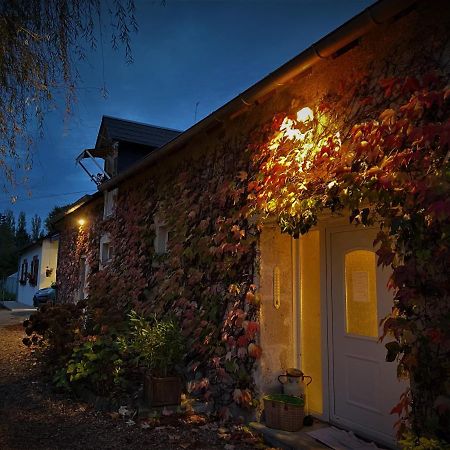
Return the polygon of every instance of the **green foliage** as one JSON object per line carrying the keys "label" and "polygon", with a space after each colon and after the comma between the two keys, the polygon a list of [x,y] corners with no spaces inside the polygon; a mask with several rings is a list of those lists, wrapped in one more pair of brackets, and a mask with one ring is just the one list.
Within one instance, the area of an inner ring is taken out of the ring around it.
{"label": "green foliage", "polygon": [[15,232],[14,217],[11,211],[5,211],[5,213],[0,215],[0,279],[5,278],[13,273],[17,270],[17,248],[15,240]]}
{"label": "green foliage", "polygon": [[30,238],[26,230],[26,218],[23,212],[20,213],[18,219],[18,226],[15,225],[16,221],[13,213],[11,210],[7,210],[0,214],[0,279],[8,276],[17,271],[18,259],[18,255],[21,248],[30,242]]}
{"label": "green foliage", "polygon": [[32,217],[31,224],[31,239],[32,241],[36,241],[40,238],[44,236],[42,229],[42,221],[41,217],[36,214]]}
{"label": "green foliage", "polygon": [[137,363],[150,370],[155,376],[166,376],[175,374],[180,371],[180,367],[186,350],[185,345],[185,340],[176,321],[171,318],[165,318],[160,320],[155,317],[150,321],[132,311],[129,315],[129,321],[130,327],[128,345],[129,350],[135,355]]}
{"label": "green foliage", "polygon": [[[182,163],[179,169],[136,180],[120,189],[114,220],[102,221],[102,210],[94,205],[83,210],[83,214],[88,217],[89,226],[78,231],[68,220],[60,235],[59,279],[64,280],[58,293],[61,301],[71,301],[78,285],[78,255],[87,255],[92,272],[89,277],[89,304],[95,321],[100,327],[117,328],[117,319],[123,320],[124,312],[132,308],[141,316],[163,318],[169,313],[175,316],[185,343],[186,354],[183,374],[187,380],[190,394],[213,403],[223,418],[229,417],[230,405],[248,408],[254,404],[255,388],[252,370],[262,351],[258,344],[259,327],[256,321],[259,299],[254,282],[257,267],[255,263],[259,228],[256,221],[248,217],[247,183],[248,156],[244,151],[244,137],[234,141],[226,141],[208,151],[205,158],[193,159]],[[99,239],[103,233],[109,233],[115,250],[113,260],[102,271],[97,271]],[[170,231],[167,254],[155,255],[155,214],[162,220]],[[126,349],[137,361],[144,345],[134,354],[125,340]]]}
{"label": "green foliage", "polygon": [[82,385],[87,387],[94,392],[100,395],[112,394],[125,387],[126,383],[124,376],[125,371],[121,348],[118,337],[112,335],[106,335],[104,336],[92,337],[73,348],[71,357],[65,367],[65,373],[61,372],[57,373],[55,380],[58,385],[63,386],[66,382],[68,386]]}
{"label": "green foliage", "polygon": [[450,444],[444,441],[434,438],[423,437],[419,437],[411,433],[406,433],[400,441],[399,439],[399,445],[402,450],[450,450]]}
{"label": "green foliage", "polygon": [[16,294],[14,293],[9,292],[4,289],[0,287],[0,300],[5,301],[15,301],[16,299]]}
{"label": "green foliage", "polygon": [[55,219],[60,217],[68,210],[71,205],[69,204],[70,205],[58,206],[54,206],[47,216],[44,221],[44,225],[47,232],[48,233],[55,231],[56,231],[56,229],[54,225],[54,221]]}
{"label": "green foliage", "polygon": [[24,321],[23,325],[27,336],[23,341],[26,346],[40,348],[45,351],[49,363],[59,365],[65,361],[70,357],[73,348],[80,339],[83,317],[84,302],[79,302],[76,304],[70,304],[44,305],[36,312],[31,315],[29,319]]}
{"label": "green foliage", "polygon": [[15,233],[15,242],[18,251],[25,246],[30,243],[30,236],[27,231],[26,216],[24,212],[20,212],[18,217],[17,226]]}
{"label": "green foliage", "polygon": [[[449,132],[450,94],[447,84],[449,67],[436,67],[437,59],[430,62],[429,73],[422,66],[410,74],[394,76],[384,79],[369,79],[364,75],[342,84],[336,93],[329,92],[313,106],[309,121],[303,121],[293,112],[277,115],[261,133],[262,138],[253,156],[258,173],[253,179],[254,211],[277,217],[282,230],[296,237],[309,231],[324,211],[347,216],[351,224],[362,226],[378,225],[379,231],[374,245],[379,265],[389,267],[392,273],[388,286],[394,291],[392,310],[383,322],[383,338],[388,337],[386,361],[398,361],[398,375],[410,377],[411,390],[404,394],[390,413],[399,415],[397,424],[400,434],[411,428],[416,434],[442,437],[450,442],[450,385],[448,381],[450,366],[450,279],[448,271],[450,264],[450,136]],[[449,50],[447,41],[441,49]]]}
{"label": "green foliage", "polygon": [[304,399],[301,397],[296,397],[284,394],[269,394],[271,395],[267,395],[262,398],[271,401],[276,401],[294,405],[299,406],[304,406]]}
{"label": "green foliage", "polygon": [[95,335],[88,335],[90,318],[86,308],[86,301],[75,304],[43,305],[40,310],[32,314],[24,323],[25,330],[27,337],[23,339],[25,345],[42,351],[37,354],[54,374],[53,381],[57,387],[70,390],[79,387],[84,387],[97,394],[103,396],[117,393],[126,388],[127,384],[125,375],[129,364],[127,353],[122,344],[124,338],[112,332]]}
{"label": "green foliage", "polygon": [[[97,30],[107,23],[112,33],[112,46],[124,45],[127,60],[131,62],[130,41],[130,34],[137,29],[133,0],[115,0],[110,8],[95,0],[74,0],[67,2],[44,0],[37,1],[21,0],[3,0],[0,4],[0,40],[3,44],[0,49],[0,146],[0,167],[1,179],[12,185],[19,179],[16,172],[30,170],[32,162],[31,150],[35,126],[42,128],[46,112],[58,105],[57,97],[65,96],[67,113],[74,102],[78,76],[74,61],[83,59],[86,55],[86,47],[95,50],[97,43]],[[31,123],[32,131],[28,128]]]}

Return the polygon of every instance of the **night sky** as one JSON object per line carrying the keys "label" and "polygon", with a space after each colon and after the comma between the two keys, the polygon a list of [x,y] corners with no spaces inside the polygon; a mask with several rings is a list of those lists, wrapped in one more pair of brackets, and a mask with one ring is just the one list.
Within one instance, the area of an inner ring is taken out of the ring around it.
{"label": "night sky", "polygon": [[[47,115],[43,139],[36,142],[33,167],[27,187],[15,191],[18,201],[12,206],[8,195],[0,193],[0,211],[10,208],[16,213],[25,211],[28,223],[35,212],[44,219],[53,206],[71,203],[86,193],[94,192],[96,188],[81,168],[75,165],[75,158],[83,149],[94,147],[102,115],[107,115],[181,130],[185,130],[194,124],[196,105],[198,101],[197,122],[215,110],[374,2],[369,0],[272,0],[184,1],[166,0],[166,5],[162,7],[159,1],[136,0],[139,32],[132,36],[133,64],[127,65],[122,51],[112,51],[109,40],[110,30],[104,29],[103,59],[100,44],[97,52],[88,54],[88,62],[78,66],[82,79],[79,84],[78,99],[71,116],[64,121],[64,105]],[[107,98],[103,98],[100,89],[104,82],[108,93]],[[27,191],[31,191],[32,198],[28,197]]]}

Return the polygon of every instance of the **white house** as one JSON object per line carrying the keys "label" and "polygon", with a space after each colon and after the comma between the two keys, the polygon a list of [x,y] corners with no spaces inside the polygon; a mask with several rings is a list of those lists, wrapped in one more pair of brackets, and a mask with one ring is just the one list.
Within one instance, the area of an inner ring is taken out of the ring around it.
{"label": "white house", "polygon": [[26,305],[33,305],[33,296],[39,289],[48,288],[56,281],[56,272],[58,249],[58,236],[47,236],[26,246],[21,252],[19,259],[17,301]]}

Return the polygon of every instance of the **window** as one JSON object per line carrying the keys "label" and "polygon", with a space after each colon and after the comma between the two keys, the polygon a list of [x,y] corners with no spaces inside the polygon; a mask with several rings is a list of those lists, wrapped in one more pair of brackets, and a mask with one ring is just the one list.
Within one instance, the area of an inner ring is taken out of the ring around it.
{"label": "window", "polygon": [[27,280],[28,268],[28,262],[26,258],[22,261],[22,262],[20,274],[20,278],[19,280],[20,284],[25,285]]}
{"label": "window", "polygon": [[111,244],[109,235],[104,235],[100,240],[100,269],[104,268],[104,267],[110,263],[113,258],[114,254],[114,249],[112,244]]}
{"label": "window", "polygon": [[346,332],[350,334],[378,338],[378,318],[377,303],[376,280],[376,257],[374,252],[365,250],[356,250],[350,252],[345,255],[345,285],[346,307]]}
{"label": "window", "polygon": [[166,225],[162,224],[156,224],[155,248],[155,252],[158,254],[163,254],[167,253],[167,249],[169,234],[168,228]]}
{"label": "window", "polygon": [[30,285],[32,286],[36,286],[38,282],[39,268],[39,256],[35,255],[32,260],[30,269],[30,273],[28,275],[28,280]]}
{"label": "window", "polygon": [[114,212],[116,205],[117,197],[118,193],[118,189],[117,188],[111,191],[106,191],[104,195],[104,216],[103,218],[105,219],[112,216]]}

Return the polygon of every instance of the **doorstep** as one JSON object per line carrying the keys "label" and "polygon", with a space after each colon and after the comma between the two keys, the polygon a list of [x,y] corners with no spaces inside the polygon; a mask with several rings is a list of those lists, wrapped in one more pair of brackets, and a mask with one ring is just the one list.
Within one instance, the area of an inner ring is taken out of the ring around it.
{"label": "doorstep", "polygon": [[330,426],[327,424],[314,419],[314,424],[308,427],[304,427],[301,431],[295,432],[289,432],[281,430],[269,428],[264,423],[252,422],[248,425],[252,430],[263,435],[265,441],[272,446],[286,450],[319,450],[328,449],[330,448],[322,444],[307,434],[307,432]]}

